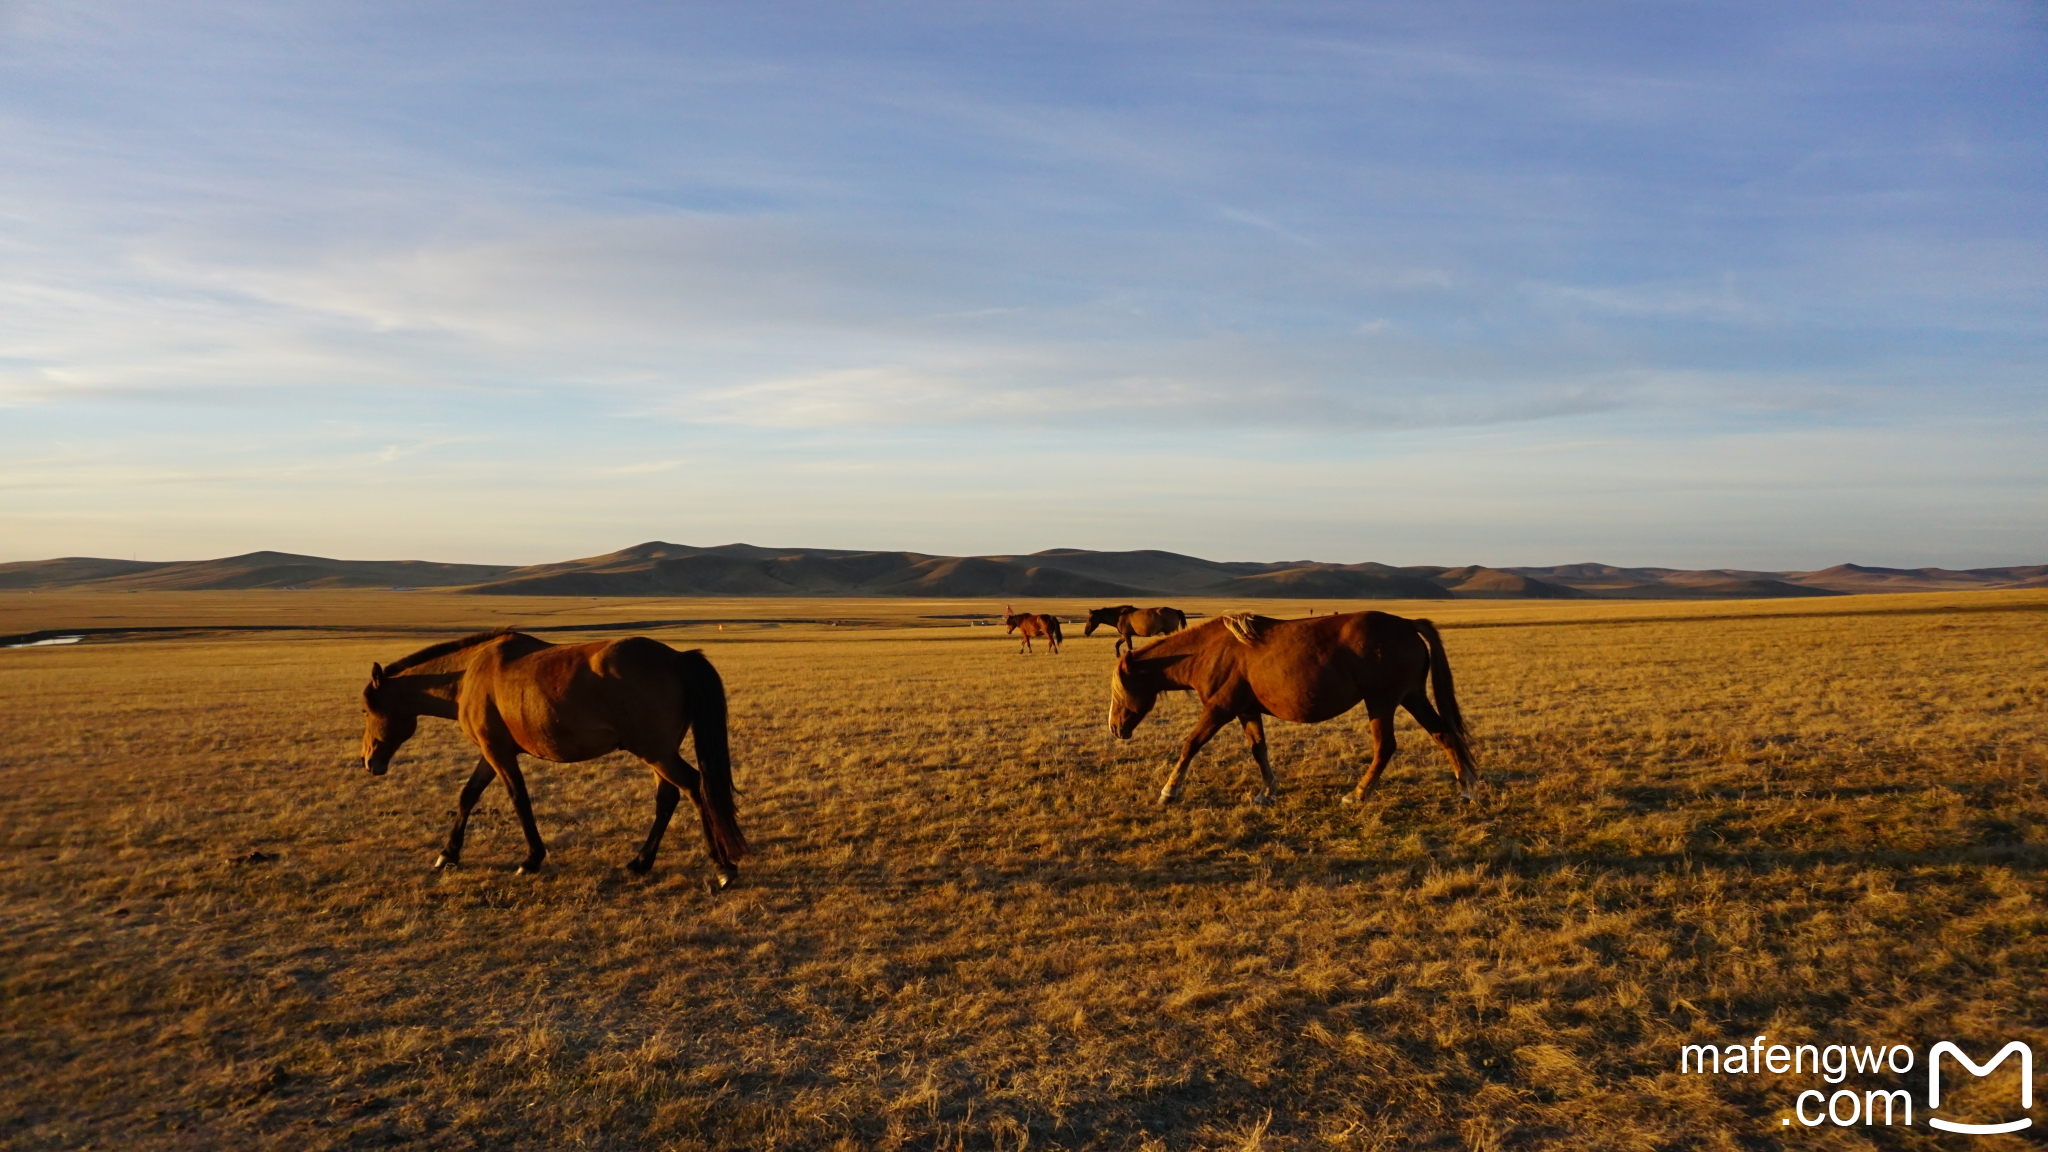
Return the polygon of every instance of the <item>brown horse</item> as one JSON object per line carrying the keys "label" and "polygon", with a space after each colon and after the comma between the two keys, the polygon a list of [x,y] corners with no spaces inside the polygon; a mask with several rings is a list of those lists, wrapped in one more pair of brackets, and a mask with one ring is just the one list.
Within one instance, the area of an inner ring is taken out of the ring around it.
{"label": "brown horse", "polygon": [[[1450,755],[1462,795],[1471,800],[1478,779],[1443,645],[1433,623],[1370,611],[1297,620],[1277,620],[1245,614],[1221,617],[1123,656],[1113,672],[1109,721],[1114,734],[1127,740],[1164,691],[1194,691],[1204,708],[1159,796],[1163,804],[1179,799],[1190,762],[1208,740],[1232,719],[1240,721],[1264,782],[1253,802],[1270,804],[1277,790],[1263,730],[1264,715],[1313,724],[1339,716],[1363,700],[1376,744],[1371,765],[1344,802],[1356,802],[1367,796],[1395,752],[1394,709],[1404,706]],[[1436,703],[1432,708],[1424,681],[1433,689]]]}
{"label": "brown horse", "polygon": [[1023,641],[1020,652],[1031,653],[1031,640],[1035,637],[1045,638],[1052,654],[1058,654],[1063,638],[1060,622],[1056,617],[1048,614],[1014,614],[1007,605],[1004,619],[1006,634],[1021,632]]}
{"label": "brown horse", "polygon": [[[517,759],[521,752],[555,762],[583,762],[622,748],[646,762],[659,779],[653,825],[641,850],[626,866],[638,874],[650,871],[681,791],[688,791],[698,809],[720,888],[732,883],[748,847],[735,819],[723,681],[700,650],[680,652],[645,637],[558,646],[518,632],[500,629],[430,646],[386,666],[374,665],[362,696],[365,721],[363,756],[370,774],[381,776],[422,715],[455,720],[483,754],[458,799],[457,815],[435,868],[459,863],[470,811],[493,778],[504,780],[529,848],[519,873],[537,872],[546,855]],[[680,757],[680,741],[693,728],[702,775]]]}
{"label": "brown horse", "polygon": [[1113,653],[1118,655],[1134,646],[1134,636],[1165,636],[1187,628],[1187,618],[1181,610],[1169,607],[1142,609],[1129,605],[1091,609],[1083,637],[1090,636],[1099,625],[1110,625],[1116,629],[1119,639]]}

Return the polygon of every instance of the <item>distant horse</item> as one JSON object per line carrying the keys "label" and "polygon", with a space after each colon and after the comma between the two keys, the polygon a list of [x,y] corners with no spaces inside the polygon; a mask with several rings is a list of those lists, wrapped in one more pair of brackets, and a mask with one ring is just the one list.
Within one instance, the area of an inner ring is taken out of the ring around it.
{"label": "distant horse", "polygon": [[1007,605],[1004,620],[1007,634],[1021,632],[1023,643],[1019,652],[1031,652],[1031,640],[1035,637],[1045,638],[1052,654],[1058,654],[1063,638],[1060,622],[1055,616],[1044,614],[1017,614],[1010,612]]}
{"label": "distant horse", "polygon": [[1133,647],[1135,636],[1164,636],[1187,628],[1187,618],[1181,610],[1169,607],[1142,609],[1129,605],[1091,609],[1083,637],[1090,636],[1098,626],[1107,625],[1116,628],[1119,638],[1113,654],[1118,654]]}
{"label": "distant horse", "polygon": [[[640,875],[650,871],[681,791],[688,791],[697,806],[720,888],[732,883],[748,847],[736,821],[727,733],[727,703],[721,677],[700,650],[678,651],[647,637],[558,646],[521,633],[502,629],[433,645],[385,666],[374,664],[362,697],[366,722],[362,753],[370,774],[381,776],[422,715],[455,720],[483,754],[459,796],[457,814],[435,868],[459,863],[470,811],[493,778],[504,780],[529,848],[519,873],[536,872],[546,856],[517,759],[521,752],[555,762],[580,762],[622,749],[642,759],[658,777],[653,824],[643,847],[626,866]],[[692,728],[702,774],[680,757],[680,739]]]}
{"label": "distant horse", "polygon": [[[1404,706],[1450,756],[1462,795],[1472,799],[1477,777],[1446,654],[1433,623],[1370,611],[1297,620],[1278,620],[1245,614],[1220,617],[1123,656],[1113,671],[1109,720],[1116,737],[1128,739],[1164,691],[1195,691],[1203,710],[1158,798],[1165,804],[1179,799],[1190,762],[1208,740],[1232,719],[1240,721],[1264,782],[1253,802],[1270,804],[1277,790],[1263,730],[1264,715],[1310,724],[1333,719],[1363,700],[1376,744],[1371,765],[1344,802],[1364,800],[1395,753],[1394,710]],[[1425,679],[1435,694],[1435,708],[1425,690]]]}

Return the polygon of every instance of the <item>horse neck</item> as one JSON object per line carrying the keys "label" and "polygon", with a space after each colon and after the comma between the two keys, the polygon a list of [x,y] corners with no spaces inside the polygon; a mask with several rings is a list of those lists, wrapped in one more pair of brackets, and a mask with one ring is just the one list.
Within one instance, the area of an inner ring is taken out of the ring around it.
{"label": "horse neck", "polygon": [[393,699],[413,710],[417,714],[452,719],[457,715],[457,700],[463,679],[475,654],[475,648],[461,650],[423,663],[390,678],[386,684],[398,686],[402,692]]}
{"label": "horse neck", "polygon": [[1140,649],[1134,647],[1127,656],[1130,671],[1136,678],[1153,683],[1157,690],[1191,690],[1194,685],[1191,677],[1196,663],[1197,647],[1187,642],[1188,631],[1173,634]]}

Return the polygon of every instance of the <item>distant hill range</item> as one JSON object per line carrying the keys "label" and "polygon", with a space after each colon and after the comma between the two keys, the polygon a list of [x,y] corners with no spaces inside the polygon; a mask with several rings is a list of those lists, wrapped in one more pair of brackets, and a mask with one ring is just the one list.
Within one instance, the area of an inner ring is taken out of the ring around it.
{"label": "distant hill range", "polygon": [[1847,564],[1812,572],[1627,568],[1597,564],[1505,568],[1337,564],[1308,561],[1220,562],[1156,550],[1109,552],[1057,548],[1023,556],[951,557],[916,553],[772,548],[735,544],[704,548],[652,541],[603,556],[524,567],[397,561],[349,561],[267,552],[207,561],[149,562],[75,558],[0,564],[0,590],[178,591],[255,589],[436,588],[491,595],[596,596],[897,596],[947,598],[1128,598],[1168,596],[1316,599],[1737,599],[1826,596],[1855,593],[2048,587],[2048,564],[1967,570],[1882,568]]}

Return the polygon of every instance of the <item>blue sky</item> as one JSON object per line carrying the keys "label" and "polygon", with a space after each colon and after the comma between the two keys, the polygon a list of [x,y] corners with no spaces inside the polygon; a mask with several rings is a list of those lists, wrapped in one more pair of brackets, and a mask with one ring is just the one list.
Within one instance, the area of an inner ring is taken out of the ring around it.
{"label": "blue sky", "polygon": [[2039,4],[1045,4],[689,5],[0,3],[0,561],[83,554],[185,559],[267,548],[341,556],[537,563],[657,539],[961,553],[1154,546],[1219,558],[1513,564],[1574,562],[1799,568],[1839,563],[1969,566],[2048,561],[2048,22]]}

